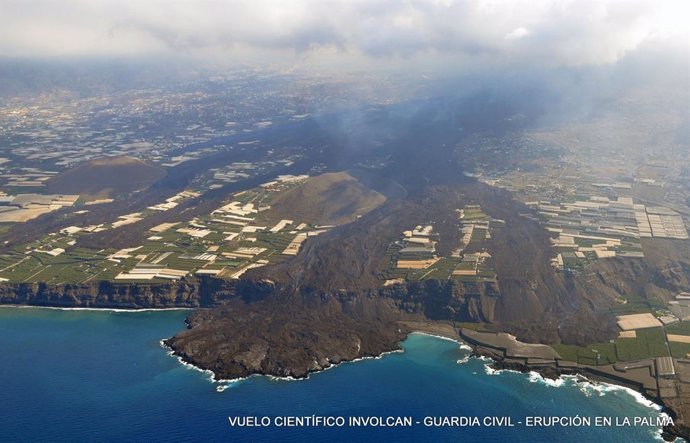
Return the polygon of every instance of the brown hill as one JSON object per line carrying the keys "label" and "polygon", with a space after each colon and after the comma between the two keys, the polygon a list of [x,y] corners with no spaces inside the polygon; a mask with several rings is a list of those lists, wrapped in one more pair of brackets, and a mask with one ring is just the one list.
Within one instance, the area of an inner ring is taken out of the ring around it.
{"label": "brown hill", "polygon": [[367,213],[383,204],[387,200],[383,195],[367,187],[347,172],[327,173],[310,178],[298,186],[279,194],[271,204],[271,209],[266,213],[270,217],[276,219],[286,218],[301,222],[323,225],[339,225],[355,221],[357,217]]}
{"label": "brown hill", "polygon": [[81,163],[61,173],[49,180],[46,184],[48,192],[59,194],[79,194],[84,198],[90,200],[121,195],[146,188],[156,181],[165,176],[166,172],[164,168],[133,158],[124,156],[100,158]]}

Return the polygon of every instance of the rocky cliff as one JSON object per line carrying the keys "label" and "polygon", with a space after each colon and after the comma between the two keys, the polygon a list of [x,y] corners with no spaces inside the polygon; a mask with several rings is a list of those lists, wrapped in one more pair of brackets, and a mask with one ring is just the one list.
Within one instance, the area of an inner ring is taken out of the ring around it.
{"label": "rocky cliff", "polygon": [[[166,345],[186,362],[212,371],[218,379],[238,378],[258,373],[284,377],[305,377],[311,372],[321,370],[340,362],[375,355],[398,349],[400,341],[411,331],[408,325],[415,322],[440,322],[450,324],[457,322],[485,323],[485,327],[501,330],[506,327],[495,317],[495,308],[500,297],[491,286],[484,286],[478,290],[468,291],[465,285],[452,280],[445,281],[431,280],[389,286],[371,290],[306,291],[264,280],[243,280],[237,285],[238,296],[216,309],[195,312],[188,319],[188,329],[167,340]],[[609,335],[608,322],[590,329],[590,334]]]}
{"label": "rocky cliff", "polygon": [[42,283],[0,283],[0,304],[17,304],[38,306],[103,308],[142,309],[213,307],[221,304],[235,295],[236,282],[211,278],[188,278],[178,281],[157,284],[117,283],[106,281],[83,284],[49,285]]}

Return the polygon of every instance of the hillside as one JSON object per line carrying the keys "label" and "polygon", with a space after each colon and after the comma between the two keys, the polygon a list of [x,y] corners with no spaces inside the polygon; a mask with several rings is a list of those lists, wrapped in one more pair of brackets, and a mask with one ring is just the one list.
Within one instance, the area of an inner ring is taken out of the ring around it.
{"label": "hillside", "polygon": [[367,187],[347,172],[336,172],[323,174],[310,178],[300,185],[281,193],[271,203],[271,209],[266,213],[269,217],[277,219],[292,219],[320,225],[339,225],[355,221],[357,217],[367,213],[383,204],[387,200],[383,195]]}
{"label": "hillside", "polygon": [[[493,298],[467,296],[449,287],[433,296],[440,305],[457,303],[443,320],[476,321],[480,319],[503,326],[526,341],[557,342],[565,337],[571,342],[606,340],[615,335],[613,319],[602,320],[594,313],[609,308],[615,296],[604,290],[608,282],[590,283],[568,281],[550,265],[551,249],[546,232],[537,223],[519,215],[525,209],[506,192],[478,183],[451,186],[428,188],[423,195],[401,201],[390,201],[351,224],[334,229],[305,244],[299,255],[276,265],[250,271],[245,276],[258,280],[266,278],[279,284],[310,293],[331,294],[344,290],[364,292],[374,291],[384,283],[377,269],[388,246],[408,226],[417,224],[419,220],[433,220],[442,241],[439,245],[439,254],[449,254],[452,246],[460,240],[455,209],[468,201],[478,202],[493,217],[505,220],[506,228],[496,233],[486,246],[495,259],[501,296]],[[581,331],[580,322],[589,319],[593,322],[587,331]],[[442,307],[433,317],[441,318]],[[429,287],[421,291],[429,294]]]}
{"label": "hillside", "polygon": [[[307,242],[298,255],[279,263],[249,270],[238,283],[238,298],[223,307],[194,314],[190,317],[189,328],[166,342],[178,356],[223,378],[243,377],[256,373],[300,377],[334,363],[397,349],[400,334],[406,333],[399,321],[458,322],[484,323],[485,328],[511,332],[527,343],[592,343],[605,342],[615,337],[617,330],[614,317],[604,314],[613,304],[613,296],[605,291],[609,282],[568,281],[550,265],[551,249],[547,232],[534,221],[519,215],[526,209],[505,191],[479,183],[464,183],[453,186],[429,187],[416,196],[401,200],[392,199],[352,223],[337,227]],[[500,293],[484,290],[472,291],[453,280],[428,280],[385,286],[377,270],[390,242],[398,238],[403,229],[422,220],[435,220],[436,231],[447,248],[439,248],[439,254],[450,254],[449,245],[458,244],[460,232],[455,209],[467,201],[477,201],[491,216],[505,220],[506,228],[496,232],[488,243],[488,250],[495,257]]]}
{"label": "hillside", "polygon": [[90,200],[113,197],[119,195],[124,195],[134,191],[144,189],[166,175],[165,169],[161,167],[133,158],[124,156],[100,158],[81,163],[59,174],[47,182],[47,191],[56,194],[79,194],[85,199]]}

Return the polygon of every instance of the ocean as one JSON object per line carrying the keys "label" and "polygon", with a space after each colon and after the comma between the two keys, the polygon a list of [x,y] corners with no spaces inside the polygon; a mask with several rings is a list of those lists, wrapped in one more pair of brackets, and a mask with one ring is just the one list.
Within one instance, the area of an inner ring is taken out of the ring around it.
{"label": "ocean", "polygon": [[[163,348],[159,342],[183,328],[186,311],[132,312],[66,310],[2,307],[0,311],[0,441],[304,441],[308,439],[339,441],[387,439],[399,441],[623,442],[660,440],[657,427],[648,425],[660,415],[657,407],[628,390],[603,384],[596,385],[571,378],[552,382],[531,374],[489,370],[487,361],[469,357],[469,352],[455,342],[415,333],[403,343],[404,351],[344,364],[295,382],[258,376],[232,383],[211,383],[208,374],[183,365]],[[321,417],[330,417],[328,425],[306,426]],[[380,424],[407,424],[408,419],[413,426],[374,426]],[[288,426],[301,419],[303,426]],[[557,416],[556,424],[546,421]]]}

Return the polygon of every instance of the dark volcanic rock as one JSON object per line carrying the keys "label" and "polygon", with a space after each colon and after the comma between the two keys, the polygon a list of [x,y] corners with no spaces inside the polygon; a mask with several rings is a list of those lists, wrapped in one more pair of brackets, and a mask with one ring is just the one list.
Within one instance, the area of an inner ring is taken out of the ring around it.
{"label": "dark volcanic rock", "polygon": [[237,282],[211,278],[185,278],[175,282],[152,284],[117,283],[105,281],[82,284],[49,285],[42,283],[23,283],[19,284],[5,283],[0,284],[0,304],[17,304],[38,306],[107,308],[133,309],[188,308],[213,307],[221,304],[235,296]]}
{"label": "dark volcanic rock", "polygon": [[[195,314],[190,320],[190,328],[169,340],[168,345],[182,358],[223,378],[234,378],[256,373],[300,377],[338,362],[396,349],[405,332],[398,328],[396,321],[408,319],[486,323],[489,328],[511,332],[525,342],[586,344],[611,339],[618,333],[613,316],[596,313],[608,310],[619,292],[632,291],[620,281],[558,274],[549,263],[553,253],[547,232],[531,219],[520,215],[529,209],[514,201],[507,192],[481,184],[464,183],[430,188],[402,200],[394,198],[354,222],[307,241],[297,256],[277,265],[250,270],[235,289],[241,297],[214,311]],[[498,284],[468,285],[453,281],[431,280],[384,287],[379,267],[387,247],[404,230],[421,223],[433,222],[440,239],[438,253],[447,254],[458,244],[460,227],[455,210],[469,202],[479,202],[488,215],[505,221],[505,228],[498,230],[487,244],[498,274]],[[641,279],[653,271],[632,261],[615,261],[622,275]]]}
{"label": "dark volcanic rock", "polygon": [[[617,330],[612,316],[596,315],[595,312],[608,310],[613,306],[615,295],[596,284],[557,273],[549,263],[554,253],[547,232],[536,222],[520,215],[530,209],[514,200],[508,192],[476,182],[462,182],[451,185],[431,186],[402,200],[393,199],[354,222],[307,241],[299,255],[280,264],[247,272],[248,279],[268,278],[283,286],[290,286],[304,293],[334,293],[338,291],[375,291],[384,281],[379,268],[390,242],[398,240],[401,232],[420,223],[432,223],[441,240],[437,246],[439,255],[448,255],[459,244],[460,224],[455,210],[469,203],[479,203],[486,213],[505,222],[505,228],[496,230],[487,244],[498,275],[498,284],[456,286],[443,282],[432,281],[409,285],[404,290],[396,289],[387,295],[400,299],[416,312],[422,311],[429,319],[481,322],[499,324],[523,341],[549,343],[565,342],[574,343],[605,341],[615,337]],[[592,324],[590,328],[582,328],[582,320]]]}
{"label": "dark volcanic rock", "polygon": [[250,303],[237,299],[217,310],[197,312],[188,319],[189,329],[164,342],[182,359],[199,367],[213,371],[218,379],[233,379],[258,373],[284,377],[300,378],[338,363],[364,357],[377,356],[384,352],[396,349],[409,331],[401,329],[395,322],[403,316],[389,299],[363,295],[341,294],[336,296],[292,295],[283,303],[276,303],[275,295]]}

